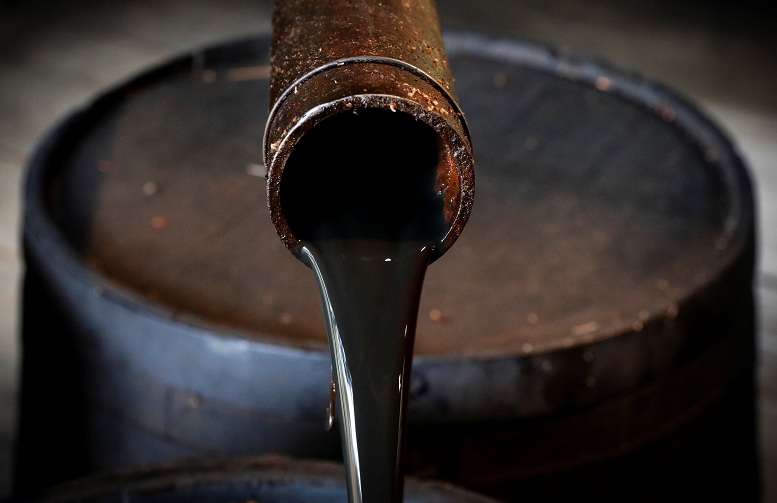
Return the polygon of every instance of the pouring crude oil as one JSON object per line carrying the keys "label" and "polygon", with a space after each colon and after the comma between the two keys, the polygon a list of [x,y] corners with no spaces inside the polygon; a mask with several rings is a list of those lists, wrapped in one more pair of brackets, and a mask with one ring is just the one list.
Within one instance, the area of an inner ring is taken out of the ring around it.
{"label": "pouring crude oil", "polygon": [[[443,201],[435,189],[438,155],[434,142],[426,139],[435,132],[409,115],[375,110],[332,116],[311,131],[288,161],[284,188],[306,199],[316,211],[291,212],[287,216],[293,228],[298,229],[303,245],[303,259],[315,272],[323,304],[336,380],[337,408],[352,501],[401,501],[404,472],[404,428],[417,314],[424,275],[435,248],[447,229],[443,215]],[[323,169],[320,154],[329,148],[349,150],[350,155]],[[386,152],[376,158],[372,152]]]}
{"label": "pouring crude oil", "polygon": [[474,191],[473,159],[468,129],[456,100],[433,1],[329,2],[323,5],[301,0],[276,3],[273,21],[271,108],[264,139],[268,200],[274,227],[287,247],[315,273],[323,306],[332,360],[336,406],[350,503],[397,503],[403,500],[405,425],[418,308],[426,269],[454,243],[470,214]]}

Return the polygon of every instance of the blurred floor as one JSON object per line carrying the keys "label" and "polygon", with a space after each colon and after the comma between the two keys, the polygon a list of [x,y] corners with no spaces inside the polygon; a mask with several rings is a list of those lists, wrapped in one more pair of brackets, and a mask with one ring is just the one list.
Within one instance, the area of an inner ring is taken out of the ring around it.
{"label": "blurred floor", "polygon": [[[694,100],[730,135],[751,167],[756,186],[759,217],[759,271],[756,287],[760,304],[759,359],[760,418],[766,503],[777,503],[777,239],[777,227],[770,224],[777,216],[777,32],[773,29],[775,18],[764,10],[766,2],[639,1],[541,0],[471,2],[467,0],[439,0],[439,10],[444,26],[481,30],[500,35],[531,39],[606,58],[621,67],[660,81]],[[235,37],[270,30],[270,1],[229,0],[192,2],[181,0],[83,1],[0,1],[0,496],[9,491],[10,456],[14,440],[18,366],[18,308],[20,271],[20,191],[24,165],[42,135],[62,116],[100,91],[179,52]]]}

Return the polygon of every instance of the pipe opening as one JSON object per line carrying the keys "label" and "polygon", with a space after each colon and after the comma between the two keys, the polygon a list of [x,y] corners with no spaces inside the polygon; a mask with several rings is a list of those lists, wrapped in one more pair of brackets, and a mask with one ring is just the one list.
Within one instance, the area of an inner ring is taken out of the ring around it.
{"label": "pipe opening", "polygon": [[408,113],[375,108],[358,109],[329,116],[314,126],[297,143],[284,166],[280,188],[280,205],[289,227],[299,240],[350,239],[441,242],[449,228],[445,215],[445,179],[451,175],[445,164],[446,157],[443,142],[433,128]]}

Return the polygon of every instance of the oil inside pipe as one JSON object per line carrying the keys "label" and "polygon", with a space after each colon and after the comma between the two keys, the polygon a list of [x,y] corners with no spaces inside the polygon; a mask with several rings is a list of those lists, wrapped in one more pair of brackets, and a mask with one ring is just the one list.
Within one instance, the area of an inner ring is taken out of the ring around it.
{"label": "oil inside pipe", "polygon": [[287,163],[281,197],[288,220],[303,245],[301,257],[316,275],[325,315],[337,391],[337,410],[350,503],[393,503],[402,502],[406,411],[418,308],[424,276],[436,248],[447,228],[443,213],[443,201],[435,182],[440,148],[433,130],[410,115],[381,110],[359,110],[330,117],[312,129],[302,140]]}

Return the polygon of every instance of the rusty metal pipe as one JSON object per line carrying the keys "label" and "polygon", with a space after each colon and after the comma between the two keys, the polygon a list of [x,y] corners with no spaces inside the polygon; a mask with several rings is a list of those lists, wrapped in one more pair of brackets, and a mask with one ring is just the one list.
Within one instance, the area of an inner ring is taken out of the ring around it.
{"label": "rusty metal pipe", "polygon": [[[442,201],[446,230],[440,237],[433,260],[442,255],[456,240],[470,215],[474,192],[473,154],[470,136],[464,116],[458,105],[452,76],[448,64],[434,0],[374,0],[353,2],[348,0],[275,0],[271,52],[270,115],[266,126],[263,149],[267,175],[268,203],[273,224],[285,245],[299,258],[301,248],[299,227],[288,214],[296,207],[315,212],[303,195],[282,193],[287,182],[284,176],[295,150],[303,148],[304,138],[315,128],[337,128],[340,121],[327,119],[348,114],[370,116],[378,133],[372,148],[377,150],[364,161],[364,169],[379,169],[386,171],[376,183],[381,185],[390,178],[404,176],[401,170],[395,172],[388,165],[369,166],[386,151],[400,149],[407,144],[425,144],[436,152],[433,181]],[[333,171],[338,160],[349,154],[348,139],[342,136],[352,132],[334,130],[323,137],[332,139],[330,149],[318,142],[319,152],[306,155],[306,159],[322,159],[322,170]],[[409,122],[426,127],[408,127]],[[402,206],[399,196],[393,204]]]}

